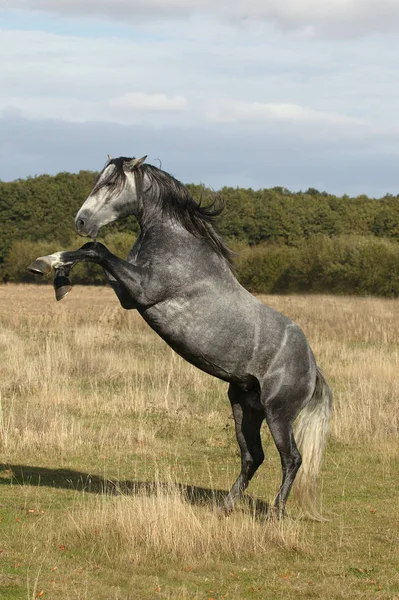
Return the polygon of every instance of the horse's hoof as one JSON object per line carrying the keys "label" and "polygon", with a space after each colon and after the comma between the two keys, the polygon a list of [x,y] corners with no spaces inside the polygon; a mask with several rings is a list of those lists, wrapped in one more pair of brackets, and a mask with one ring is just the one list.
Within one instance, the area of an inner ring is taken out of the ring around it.
{"label": "horse's hoof", "polygon": [[59,301],[63,299],[71,290],[72,288],[71,284],[69,280],[66,276],[61,275],[57,277],[56,277],[54,281],[54,284],[56,300]]}
{"label": "horse's hoof", "polygon": [[61,300],[71,291],[72,287],[73,286],[69,285],[67,286],[63,286],[59,288],[58,287],[55,291],[56,300],[59,301]]}
{"label": "horse's hoof", "polygon": [[284,519],[286,515],[286,511],[274,506],[270,508],[267,512],[266,517],[268,521],[272,521],[276,522],[284,520]]}
{"label": "horse's hoof", "polygon": [[232,502],[226,501],[222,501],[221,503],[217,504],[216,509],[217,507],[217,513],[220,518],[227,517],[231,515],[234,509],[233,504]]}
{"label": "horse's hoof", "polygon": [[50,273],[52,269],[52,265],[50,261],[45,257],[40,257],[30,264],[27,268],[30,272],[35,274],[46,275]]}

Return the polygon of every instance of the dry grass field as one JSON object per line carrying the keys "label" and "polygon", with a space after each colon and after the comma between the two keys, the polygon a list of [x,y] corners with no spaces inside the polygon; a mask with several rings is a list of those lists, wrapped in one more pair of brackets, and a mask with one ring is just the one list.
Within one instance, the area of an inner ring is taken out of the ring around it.
{"label": "dry grass field", "polygon": [[51,286],[0,286],[0,454],[0,595],[1,599],[173,600],[327,599],[399,599],[399,300],[319,296],[263,297],[264,301],[301,324],[334,391],[335,407],[321,478],[323,509],[331,518],[322,524],[302,519],[293,501],[289,502],[289,517],[282,522],[267,521],[264,508],[279,488],[280,473],[279,457],[265,425],[263,432],[266,459],[237,510],[229,518],[221,517],[214,506],[238,473],[239,457],[225,384],[203,374],[180,359],[147,326],[137,313],[123,311],[109,288],[75,288],[63,302],[56,304]]}

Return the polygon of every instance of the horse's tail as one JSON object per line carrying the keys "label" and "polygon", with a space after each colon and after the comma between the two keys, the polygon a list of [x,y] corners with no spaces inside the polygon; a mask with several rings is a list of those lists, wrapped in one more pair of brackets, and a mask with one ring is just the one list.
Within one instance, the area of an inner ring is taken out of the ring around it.
{"label": "horse's tail", "polygon": [[301,413],[296,428],[295,439],[302,458],[302,464],[295,481],[294,494],[305,513],[309,517],[316,520],[324,520],[317,507],[316,487],[318,474],[326,441],[329,421],[332,410],[332,392],[321,370],[317,366],[316,386],[312,397]]}

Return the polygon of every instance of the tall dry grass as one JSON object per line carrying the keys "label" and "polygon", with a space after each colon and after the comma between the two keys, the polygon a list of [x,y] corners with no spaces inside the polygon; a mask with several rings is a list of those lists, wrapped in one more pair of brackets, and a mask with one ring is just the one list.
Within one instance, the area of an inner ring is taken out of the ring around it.
{"label": "tall dry grass", "polygon": [[[139,417],[141,433],[111,431],[111,435],[133,444],[142,436],[155,440],[156,431],[146,423],[146,415],[155,412],[178,417],[180,423],[204,412],[203,418],[223,423],[225,385],[196,370],[171,351],[147,326],[137,313],[123,311],[116,303],[112,291],[106,288],[76,288],[63,304],[55,304],[50,288],[18,285],[0,287],[0,349],[2,356],[1,404],[2,442],[9,452],[38,445],[61,450],[66,439],[72,449],[85,443],[89,448],[93,440],[87,427],[83,436],[84,419],[104,417],[103,435],[109,436],[113,418],[121,415]],[[302,326],[311,344],[319,364],[326,373],[333,389],[335,410],[330,434],[341,442],[380,443],[396,439],[399,431],[399,300],[316,296],[271,296],[262,300],[293,318]],[[96,430],[94,436],[97,441],[101,437]]]}
{"label": "tall dry grass", "polygon": [[106,557],[114,567],[127,562],[137,565],[145,565],[167,556],[169,561],[189,565],[197,562],[210,563],[217,559],[229,561],[249,560],[268,555],[272,544],[286,550],[303,550],[309,547],[304,526],[297,521],[281,522],[261,520],[249,508],[226,519],[215,507],[212,511],[208,506],[197,506],[186,501],[185,496],[172,478],[168,485],[158,481],[150,495],[142,492],[132,495],[121,495],[117,497],[103,495],[90,502],[90,511],[84,497],[69,513],[69,522],[61,535],[57,534],[57,542],[67,539],[76,548],[90,548],[97,557],[106,556],[111,547],[113,554]]}

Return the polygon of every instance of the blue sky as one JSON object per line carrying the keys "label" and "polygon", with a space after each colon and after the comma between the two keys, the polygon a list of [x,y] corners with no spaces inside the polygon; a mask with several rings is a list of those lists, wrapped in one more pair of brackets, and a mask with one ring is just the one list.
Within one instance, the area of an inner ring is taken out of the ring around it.
{"label": "blue sky", "polygon": [[279,185],[295,190],[314,187],[339,194],[381,196],[388,192],[399,193],[399,105],[399,2],[395,0],[275,0],[219,0],[68,0],[2,0],[0,11],[0,179],[5,180],[59,171],[100,170],[108,154],[134,156],[147,154],[151,162],[160,157],[164,169],[186,182],[202,182],[217,189],[225,185],[259,188]]}

